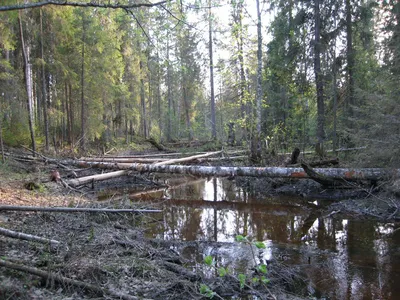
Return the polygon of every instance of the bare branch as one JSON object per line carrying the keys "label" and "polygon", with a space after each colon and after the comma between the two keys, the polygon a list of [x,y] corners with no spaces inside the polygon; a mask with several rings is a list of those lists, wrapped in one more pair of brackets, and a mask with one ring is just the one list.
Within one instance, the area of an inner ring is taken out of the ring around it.
{"label": "bare branch", "polygon": [[42,1],[33,3],[26,3],[14,5],[0,6],[0,11],[7,11],[27,9],[45,6],[48,5],[66,6],[81,7],[93,7],[115,9],[129,9],[141,7],[152,7],[164,4],[167,2],[166,0],[154,3],[143,3],[145,2],[130,4],[125,5],[117,3],[113,4],[109,3],[108,4],[100,3],[95,2],[97,1],[85,2],[75,2],[60,0],[46,0]]}

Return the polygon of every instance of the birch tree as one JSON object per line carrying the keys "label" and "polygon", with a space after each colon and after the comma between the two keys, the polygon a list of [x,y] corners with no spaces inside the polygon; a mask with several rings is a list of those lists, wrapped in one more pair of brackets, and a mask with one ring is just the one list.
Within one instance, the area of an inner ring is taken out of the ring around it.
{"label": "birch tree", "polygon": [[30,50],[29,46],[25,43],[23,27],[22,22],[22,14],[23,13],[19,12],[19,18],[18,16],[21,45],[22,57],[23,55],[24,76],[26,89],[28,113],[29,127],[31,139],[31,143],[34,157],[36,154],[36,148],[35,131],[33,99],[32,88],[32,72],[30,60]]}

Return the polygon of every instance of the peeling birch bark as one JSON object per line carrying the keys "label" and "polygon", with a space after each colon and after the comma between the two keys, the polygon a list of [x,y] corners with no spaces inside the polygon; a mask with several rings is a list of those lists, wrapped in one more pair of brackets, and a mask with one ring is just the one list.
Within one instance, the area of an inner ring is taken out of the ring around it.
{"label": "peeling birch bark", "polygon": [[[76,164],[81,167],[94,167],[106,169],[133,170],[143,173],[146,172],[184,174],[189,174],[199,176],[205,176],[232,177],[239,176],[260,177],[285,178],[308,179],[309,177],[302,168],[266,167],[243,167],[201,166],[164,165],[144,164],[135,163],[131,164],[104,163],[81,161],[69,161],[69,164]],[[329,178],[336,179],[342,179],[351,181],[366,180],[386,180],[392,178],[400,178],[400,169],[366,168],[315,168],[314,171]],[[63,164],[68,164],[66,160]]]}

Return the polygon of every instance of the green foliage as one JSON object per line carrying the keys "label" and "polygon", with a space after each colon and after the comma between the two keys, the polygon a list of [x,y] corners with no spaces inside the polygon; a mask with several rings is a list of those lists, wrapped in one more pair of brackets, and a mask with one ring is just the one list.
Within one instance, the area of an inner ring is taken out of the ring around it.
{"label": "green foliage", "polygon": [[[244,289],[246,285],[251,284],[252,286],[256,286],[260,284],[267,284],[271,281],[264,276],[268,273],[267,266],[264,264],[257,264],[255,273],[247,272],[250,274],[241,273],[237,274],[236,278],[239,284],[240,290]],[[265,249],[266,247],[264,243],[259,241],[251,242],[246,236],[240,235],[236,235],[235,240],[239,243],[243,243],[248,245],[252,247],[254,246],[259,249]],[[214,258],[210,254],[204,258],[204,262],[207,266],[211,267],[215,267],[215,262]],[[220,277],[225,277],[228,273],[228,269],[224,267],[218,267],[216,269]],[[212,290],[207,287],[209,286],[201,285],[200,290],[203,295],[211,295]],[[254,261],[256,261],[255,253],[254,253],[252,248],[253,257]],[[219,296],[215,292],[212,296]]]}
{"label": "green foliage", "polygon": [[204,263],[209,266],[212,266],[214,264],[214,260],[212,256],[208,255],[209,256],[205,256],[204,259]]}
{"label": "green foliage", "polygon": [[228,270],[226,268],[222,267],[218,268],[218,273],[220,277],[223,277],[227,275],[228,274]]}
{"label": "green foliage", "polygon": [[236,239],[237,242],[248,242],[247,237],[246,237],[242,235],[236,235],[235,239]]}
{"label": "green foliage", "polygon": [[265,264],[261,264],[257,266],[257,270],[264,274],[267,274],[267,266]]}
{"label": "green foliage", "polygon": [[243,289],[245,286],[247,276],[244,274],[240,273],[239,275],[238,273],[238,277],[240,285],[240,289]]}
{"label": "green foliage", "polygon": [[207,285],[203,284],[201,284],[200,287],[200,293],[205,296],[211,299],[217,294],[211,290]]}
{"label": "green foliage", "polygon": [[262,242],[254,242],[254,245],[259,249],[265,249],[266,247],[266,245]]}

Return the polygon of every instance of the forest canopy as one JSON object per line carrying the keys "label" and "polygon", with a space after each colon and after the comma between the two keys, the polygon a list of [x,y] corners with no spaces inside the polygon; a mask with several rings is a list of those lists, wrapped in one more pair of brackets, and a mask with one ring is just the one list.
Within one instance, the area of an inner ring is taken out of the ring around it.
{"label": "forest canopy", "polygon": [[21,1],[7,0],[0,3],[0,133],[6,145],[36,145],[45,149],[70,147],[83,150],[95,147],[108,148],[117,143],[131,143],[135,135],[164,142],[211,139],[227,142],[230,127],[236,131],[232,144],[249,146],[255,136],[272,150],[307,149],[317,144],[329,148],[367,147],[366,151],[356,157],[356,164],[376,166],[400,166],[400,108],[398,104],[400,93],[400,2],[393,0],[376,1],[358,0],[268,0],[225,0],[127,1],[122,0],[72,1],[42,0]]}

